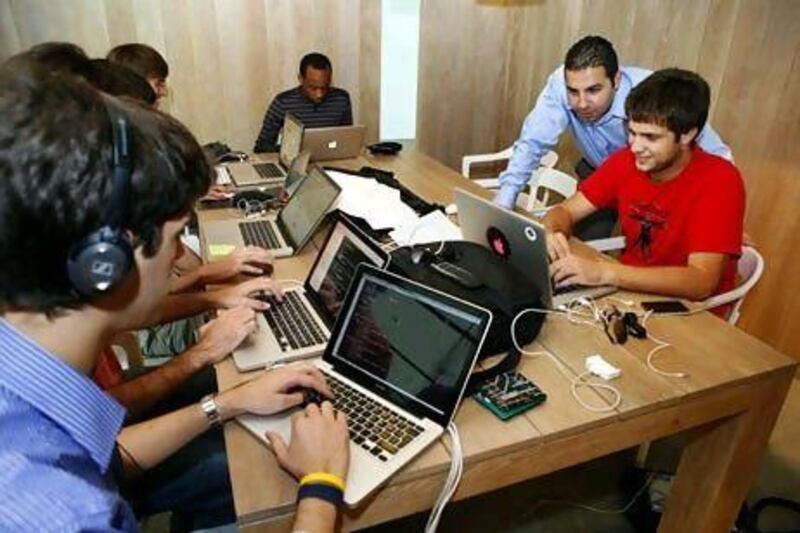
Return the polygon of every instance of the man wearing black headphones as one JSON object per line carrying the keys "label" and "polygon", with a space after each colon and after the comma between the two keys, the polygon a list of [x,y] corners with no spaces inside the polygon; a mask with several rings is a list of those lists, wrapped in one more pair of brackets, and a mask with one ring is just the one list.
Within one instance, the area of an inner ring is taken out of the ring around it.
{"label": "man wearing black headphones", "polygon": [[[163,114],[102,96],[81,82],[49,74],[27,61],[12,61],[0,66],[0,325],[0,470],[0,530],[136,530],[136,517],[117,491],[118,484],[151,468],[205,431],[245,412],[268,414],[299,404],[304,395],[289,391],[299,386],[331,395],[322,376],[313,367],[302,364],[265,373],[244,385],[144,423],[122,428],[125,410],[88,379],[102,348],[119,332],[141,327],[166,295],[180,235],[192,203],[208,189],[211,172],[191,134],[175,120]],[[325,473],[340,479],[346,476],[348,443],[346,421],[325,402],[321,409],[310,409],[295,426],[291,445],[279,457],[296,474]],[[336,515],[336,490],[307,491],[298,508],[298,529],[331,529]]]}

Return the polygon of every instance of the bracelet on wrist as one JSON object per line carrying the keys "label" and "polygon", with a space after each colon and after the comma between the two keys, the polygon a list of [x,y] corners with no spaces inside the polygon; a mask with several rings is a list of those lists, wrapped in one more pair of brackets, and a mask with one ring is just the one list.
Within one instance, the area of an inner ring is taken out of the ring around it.
{"label": "bracelet on wrist", "polygon": [[297,499],[297,503],[306,498],[316,498],[332,504],[336,507],[340,507],[343,501],[343,491],[337,487],[331,485],[320,483],[310,483],[301,485],[298,490]]}
{"label": "bracelet on wrist", "polygon": [[302,477],[299,484],[302,485],[319,483],[333,486],[344,492],[346,486],[344,480],[338,475],[320,471],[321,472],[312,472]]}

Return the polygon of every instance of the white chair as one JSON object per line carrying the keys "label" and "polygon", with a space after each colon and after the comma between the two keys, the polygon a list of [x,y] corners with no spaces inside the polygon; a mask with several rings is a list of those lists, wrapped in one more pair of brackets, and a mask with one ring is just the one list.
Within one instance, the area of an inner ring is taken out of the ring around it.
{"label": "white chair", "polygon": [[[480,163],[490,163],[510,159],[513,150],[513,146],[498,152],[485,154],[481,154],[467,155],[462,158],[462,167],[461,172],[464,177],[470,178],[470,168],[473,164]],[[558,160],[558,156],[553,150],[548,150],[540,161],[540,167],[545,167],[550,168],[554,167]],[[499,180],[496,178],[489,179],[479,179],[473,180],[479,185],[487,189],[499,189]]]}
{"label": "white chair", "polygon": [[575,178],[561,171],[551,168],[539,168],[533,174],[529,182],[530,190],[526,209],[531,212],[548,208],[551,192],[556,192],[564,198],[565,200],[575,194],[578,182]]}
{"label": "white chair", "polygon": [[764,259],[756,249],[749,246],[743,246],[742,255],[737,264],[737,269],[740,280],[740,284],[736,287],[728,292],[716,295],[700,303],[700,306],[705,309],[709,309],[733,302],[735,303],[727,319],[730,324],[736,324],[740,315],[740,307],[747,293],[756,285],[763,273],[764,267]]}

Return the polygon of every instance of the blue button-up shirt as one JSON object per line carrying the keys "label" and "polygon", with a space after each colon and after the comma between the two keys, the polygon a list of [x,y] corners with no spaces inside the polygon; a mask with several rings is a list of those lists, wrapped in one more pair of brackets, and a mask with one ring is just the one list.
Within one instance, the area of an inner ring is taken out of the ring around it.
{"label": "blue button-up shirt", "polygon": [[119,495],[110,467],[125,410],[89,379],[49,353],[0,318],[0,531],[133,531],[139,529],[129,505]]}
{"label": "blue button-up shirt", "polygon": [[[500,189],[495,198],[497,204],[509,208],[513,206],[519,193],[529,181],[532,173],[545,153],[555,147],[562,133],[569,129],[585,159],[595,167],[604,162],[608,156],[627,145],[626,117],[624,104],[631,90],[653,72],[635,67],[620,67],[621,79],[610,108],[598,121],[591,123],[583,122],[569,107],[563,65],[551,74],[533,109],[525,120],[520,137],[516,142],[507,169],[499,175]],[[697,139],[697,143],[704,151],[732,160],[731,152],[712,128],[706,124]]]}

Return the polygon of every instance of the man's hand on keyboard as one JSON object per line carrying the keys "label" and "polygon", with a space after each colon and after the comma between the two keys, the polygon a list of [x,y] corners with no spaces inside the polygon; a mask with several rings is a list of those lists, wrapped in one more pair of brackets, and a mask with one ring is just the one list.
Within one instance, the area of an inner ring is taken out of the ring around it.
{"label": "man's hand on keyboard", "polygon": [[547,248],[549,257],[551,262],[554,262],[569,255],[570,253],[570,246],[567,238],[562,232],[554,232],[556,233],[547,232],[546,239],[547,237]]}
{"label": "man's hand on keyboard", "polygon": [[332,397],[332,393],[326,384],[324,376],[315,366],[308,363],[296,363],[267,371],[245,384],[225,392],[225,405],[234,410],[233,416],[246,412],[263,415],[273,414],[301,404],[304,396],[301,388],[312,388],[326,397]]}
{"label": "man's hand on keyboard", "polygon": [[223,259],[202,265],[200,269],[200,275],[202,282],[206,284],[223,282],[241,274],[258,276],[272,273],[273,254],[269,251],[257,246],[247,246],[235,250]]}
{"label": "man's hand on keyboard", "polygon": [[281,301],[283,298],[283,292],[279,285],[272,280],[266,277],[259,277],[238,284],[228,288],[209,291],[208,296],[217,308],[225,308],[246,307],[259,311],[264,311],[270,307],[269,303],[263,300],[263,296],[268,295],[274,295],[277,300]]}
{"label": "man's hand on keyboard", "polygon": [[288,446],[278,434],[270,432],[266,435],[270,440],[278,461],[284,469],[299,479],[312,472],[325,472],[336,475],[345,480],[348,471],[350,443],[348,433],[346,416],[332,407],[331,403],[326,401],[319,406],[310,403],[304,410],[292,416],[292,438]]}
{"label": "man's hand on keyboard", "polygon": [[196,359],[201,366],[211,365],[220,361],[239,346],[248,335],[256,330],[256,314],[251,308],[239,307],[234,309],[220,311],[215,319],[201,327],[199,331],[199,341],[190,351],[195,355]]}
{"label": "man's hand on keyboard", "polygon": [[201,197],[200,201],[209,200],[219,200],[228,199],[232,198],[235,194],[235,190],[231,185],[225,184],[217,184],[211,186],[205,196]]}
{"label": "man's hand on keyboard", "polygon": [[560,286],[576,284],[590,286],[613,284],[609,277],[611,275],[607,270],[608,263],[597,259],[586,258],[573,254],[569,254],[552,262],[550,267],[552,276],[556,286]]}

